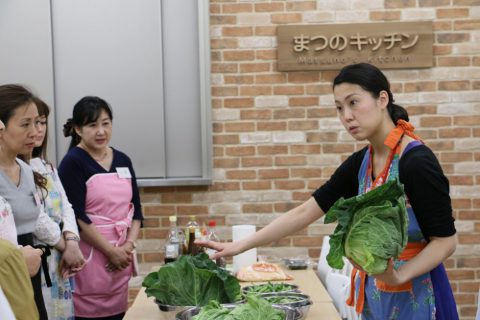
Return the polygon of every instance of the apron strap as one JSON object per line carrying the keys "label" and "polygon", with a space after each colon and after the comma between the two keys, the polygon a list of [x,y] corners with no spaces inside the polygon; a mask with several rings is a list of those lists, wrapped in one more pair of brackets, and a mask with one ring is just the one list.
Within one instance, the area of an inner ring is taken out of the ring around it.
{"label": "apron strap", "polygon": [[[365,293],[366,273],[357,269],[358,268],[353,268],[351,272],[351,277],[350,294],[346,302],[348,306],[355,306],[356,313],[362,313],[364,308],[365,297]],[[404,250],[403,250],[398,259],[404,261],[412,259],[414,257],[426,247],[426,243],[413,242],[409,242]],[[355,303],[355,278],[358,271],[360,278],[360,286],[356,304]],[[394,286],[387,285],[382,282],[380,285],[390,289],[390,291],[394,292],[396,291]],[[404,286],[404,284],[397,286],[400,287]]]}
{"label": "apron strap", "polygon": [[44,274],[45,280],[47,287],[52,287],[52,282],[50,277],[48,264],[47,257],[51,255],[51,251],[49,246],[47,245],[38,244],[33,246],[34,248],[42,250],[41,262],[42,268]]}
{"label": "apron strap", "polygon": [[[98,214],[87,213],[87,215],[91,220],[94,225],[98,228],[114,228],[118,236],[118,240],[115,242],[111,242],[114,246],[118,246],[124,243],[126,239],[127,235],[127,231],[131,226],[132,221],[134,212],[134,207],[131,202],[129,205],[129,210],[126,217],[120,220],[114,220],[108,217],[103,216]],[[90,251],[88,258],[86,260],[86,264],[90,262],[93,258],[94,251],[94,247],[92,245]]]}

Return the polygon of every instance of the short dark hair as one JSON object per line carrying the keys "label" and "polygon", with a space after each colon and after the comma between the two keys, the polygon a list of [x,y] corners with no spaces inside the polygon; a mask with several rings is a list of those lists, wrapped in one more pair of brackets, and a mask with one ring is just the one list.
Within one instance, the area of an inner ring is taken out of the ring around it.
{"label": "short dark hair", "polygon": [[389,102],[387,108],[390,116],[394,123],[401,119],[407,121],[409,121],[408,113],[405,108],[394,103],[393,95],[390,89],[390,83],[382,71],[375,66],[367,63],[360,63],[348,65],[341,69],[339,73],[335,78],[333,82],[333,87],[334,87],[342,83],[347,83],[359,85],[361,87],[365,90],[371,93],[373,97],[378,98],[381,91],[386,91],[389,98]]}

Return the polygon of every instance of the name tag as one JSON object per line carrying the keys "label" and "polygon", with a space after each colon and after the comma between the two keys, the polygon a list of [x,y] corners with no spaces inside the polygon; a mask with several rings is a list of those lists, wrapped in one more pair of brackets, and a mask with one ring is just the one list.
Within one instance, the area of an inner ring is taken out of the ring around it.
{"label": "name tag", "polygon": [[39,196],[38,192],[34,192],[33,194],[35,203],[37,207],[41,207],[42,205],[42,203],[40,195]]}
{"label": "name tag", "polygon": [[126,179],[131,178],[131,174],[128,167],[117,167],[116,170],[119,177],[120,178]]}

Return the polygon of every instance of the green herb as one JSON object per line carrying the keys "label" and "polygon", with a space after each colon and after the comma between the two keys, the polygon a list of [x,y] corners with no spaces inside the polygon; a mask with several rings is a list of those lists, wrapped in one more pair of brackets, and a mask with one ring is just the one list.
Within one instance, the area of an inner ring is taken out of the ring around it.
{"label": "green herb", "polygon": [[288,304],[298,302],[306,299],[302,297],[288,296],[270,296],[268,297],[261,297],[263,298],[269,302],[273,304]]}
{"label": "green herb", "polygon": [[221,303],[230,303],[239,300],[241,296],[239,281],[227,271],[216,266],[215,262],[209,259],[207,254],[202,253],[195,256],[187,255],[183,255],[176,261],[162,266],[157,272],[153,272],[147,275],[142,284],[146,289],[147,296],[153,296],[160,302],[167,305],[182,306],[204,306],[211,300],[215,300]]}
{"label": "green herb", "polygon": [[264,293],[277,292],[281,292],[292,291],[293,289],[292,285],[284,283],[275,283],[267,282],[269,283],[265,284],[254,285],[247,288],[246,291],[248,294],[253,293]]}
{"label": "green herb", "polygon": [[217,301],[212,301],[206,306],[201,308],[200,313],[192,318],[192,320],[251,320],[255,319],[268,320],[285,320],[285,313],[271,306],[271,304],[258,296],[252,296],[247,297],[247,303],[238,305],[233,309],[230,310],[221,306]]}
{"label": "green herb", "polygon": [[344,265],[342,257],[345,256],[351,259],[369,274],[376,274],[384,272],[391,257],[397,257],[406,246],[407,240],[408,216],[406,212],[405,201],[403,186],[398,180],[392,180],[367,193],[347,199],[340,198],[325,215],[325,223],[330,223],[338,220],[338,224],[333,234],[330,238],[330,250],[327,256],[327,262],[332,268],[342,269]]}

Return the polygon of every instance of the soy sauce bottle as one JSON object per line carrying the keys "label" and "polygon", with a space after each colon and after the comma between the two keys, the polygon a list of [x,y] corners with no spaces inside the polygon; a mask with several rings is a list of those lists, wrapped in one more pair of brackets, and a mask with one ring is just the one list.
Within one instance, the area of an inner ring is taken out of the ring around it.
{"label": "soy sauce bottle", "polygon": [[192,226],[191,225],[188,229],[188,241],[187,254],[192,255],[196,255],[198,252],[198,247],[194,242],[196,238],[196,228]]}

